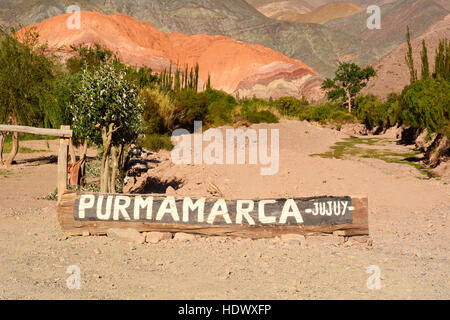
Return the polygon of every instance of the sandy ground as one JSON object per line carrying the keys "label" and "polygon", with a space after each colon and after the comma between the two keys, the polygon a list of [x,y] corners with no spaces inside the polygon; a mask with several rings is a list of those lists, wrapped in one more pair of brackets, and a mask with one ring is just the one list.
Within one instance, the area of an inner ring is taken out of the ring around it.
{"label": "sandy ground", "polygon": [[[244,165],[225,166],[189,165],[176,166],[169,162],[169,153],[161,152],[154,157],[161,162],[155,166],[155,174],[164,179],[180,179],[184,182],[176,194],[193,196],[208,195],[210,183],[216,185],[226,198],[263,198],[279,196],[298,197],[320,195],[361,195],[369,197],[371,246],[351,239],[344,244],[335,236],[308,237],[306,247],[276,239],[257,240],[221,238],[197,238],[188,242],[169,240],[154,244],[132,244],[103,237],[66,237],[61,231],[56,221],[55,202],[37,199],[54,191],[56,182],[56,163],[37,162],[32,159],[56,154],[57,141],[50,141],[52,152],[18,156],[19,164],[12,170],[0,170],[0,298],[9,299],[220,299],[450,299],[449,256],[450,234],[449,230],[450,190],[448,178],[425,180],[411,166],[386,163],[380,160],[368,159],[338,160],[310,156],[310,154],[325,152],[336,142],[348,135],[297,121],[284,121],[273,125],[257,125],[252,128],[280,128],[280,169],[278,175],[261,177],[258,166]],[[81,271],[81,290],[69,290],[66,285],[67,269],[71,265],[78,265]],[[377,265],[381,271],[381,290],[367,289],[367,267]],[[22,145],[36,147],[37,142],[26,142]],[[404,148],[392,143],[391,148]]]}

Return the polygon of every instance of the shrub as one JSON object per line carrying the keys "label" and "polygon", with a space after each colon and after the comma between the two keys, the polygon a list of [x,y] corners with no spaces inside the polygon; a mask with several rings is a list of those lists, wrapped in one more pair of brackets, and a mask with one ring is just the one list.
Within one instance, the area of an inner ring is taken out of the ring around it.
{"label": "shrub", "polygon": [[265,102],[261,103],[260,99],[253,98],[249,100],[243,101],[243,104],[240,109],[240,114],[239,116],[241,120],[246,120],[251,123],[278,123],[278,119],[276,115],[270,111],[270,107],[267,101],[263,100]]}
{"label": "shrub", "polygon": [[355,122],[356,118],[353,114],[351,114],[344,110],[335,110],[330,114],[329,119],[339,124],[347,123],[351,122]]}
{"label": "shrub", "polygon": [[279,121],[277,117],[271,112],[268,110],[265,110],[261,111],[250,111],[245,114],[245,118],[251,123],[278,123]]}
{"label": "shrub", "polygon": [[148,134],[157,133],[164,133],[173,130],[176,119],[176,114],[175,105],[172,101],[168,93],[162,91],[157,87],[153,89],[149,88],[142,90],[140,94],[143,105],[144,133]]}
{"label": "shrub", "polygon": [[388,115],[389,103],[380,101],[378,97],[370,94],[358,96],[355,100],[356,112],[357,118],[363,122],[367,127],[371,129],[378,126],[385,127],[389,127],[389,119]]}
{"label": "shrub", "polygon": [[403,123],[414,128],[427,128],[429,132],[440,132],[447,126],[450,118],[450,82],[440,78],[435,79],[430,78],[418,81],[404,89],[400,102],[401,112],[401,119]]}
{"label": "shrub", "polygon": [[283,97],[276,100],[273,103],[282,116],[298,116],[304,108],[305,106],[309,105],[309,103],[303,96],[301,100],[300,100],[293,97]]}
{"label": "shrub", "polygon": [[208,98],[205,92],[198,93],[192,90],[187,89],[172,94],[175,105],[175,111],[176,115],[174,124],[176,128],[184,128],[189,130],[193,130],[194,121],[200,121],[204,120],[208,112]]}
{"label": "shrub", "polygon": [[142,147],[148,150],[156,152],[160,150],[166,150],[170,151],[174,148],[173,147],[170,136],[168,135],[150,134],[146,134],[144,138],[139,138],[137,142],[137,145]]}
{"label": "shrub", "polygon": [[210,125],[215,126],[219,126],[229,124],[233,122],[233,112],[237,105],[237,103],[234,97],[221,91],[210,89],[205,91],[208,101],[208,112],[206,116],[205,121]]}

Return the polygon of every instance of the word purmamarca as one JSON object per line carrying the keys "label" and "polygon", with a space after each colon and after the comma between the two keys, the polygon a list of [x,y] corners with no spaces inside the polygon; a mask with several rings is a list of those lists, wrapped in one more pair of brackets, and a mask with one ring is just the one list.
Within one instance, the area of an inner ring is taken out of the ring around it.
{"label": "word purmamarca", "polygon": [[251,226],[262,225],[320,225],[325,221],[330,224],[352,223],[352,212],[354,208],[349,197],[336,198],[328,197],[305,199],[277,199],[255,200],[232,200],[200,198],[194,199],[187,197],[179,199],[172,197],[135,196],[118,195],[84,194],[76,202],[74,215],[76,220],[123,221],[132,221],[170,223],[202,224],[209,225],[247,225]]}

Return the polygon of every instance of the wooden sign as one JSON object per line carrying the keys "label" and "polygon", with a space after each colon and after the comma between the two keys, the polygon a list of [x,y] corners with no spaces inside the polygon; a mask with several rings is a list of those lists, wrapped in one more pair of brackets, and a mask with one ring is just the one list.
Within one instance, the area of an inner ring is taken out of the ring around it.
{"label": "wooden sign", "polygon": [[98,235],[105,234],[109,228],[133,228],[139,231],[181,232],[206,235],[223,235],[253,238],[268,238],[290,233],[309,235],[315,235],[339,231],[340,236],[368,235],[368,198],[334,197],[329,196],[306,198],[250,200],[252,199],[230,200],[211,198],[178,198],[166,196],[76,193],[67,192],[63,195],[58,207],[58,220],[64,232],[70,235],[81,235],[85,231]]}

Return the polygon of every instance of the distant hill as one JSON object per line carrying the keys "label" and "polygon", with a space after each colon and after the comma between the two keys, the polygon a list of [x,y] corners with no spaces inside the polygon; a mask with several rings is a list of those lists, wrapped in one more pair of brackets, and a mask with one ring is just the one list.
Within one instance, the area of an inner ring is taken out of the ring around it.
{"label": "distant hill", "polygon": [[[373,66],[377,73],[377,77],[372,79],[363,91],[378,95],[385,99],[390,92],[400,92],[410,81],[409,71],[405,63],[405,55],[407,51],[407,45],[404,43],[385,56],[379,61],[373,64]],[[442,20],[436,23],[429,28],[426,33],[412,41],[413,53],[416,68],[420,77],[421,64],[420,53],[422,49],[422,40],[425,40],[428,50],[428,54],[430,65],[430,70],[434,69],[435,50],[437,49],[440,39],[445,38],[450,39],[450,14]]]}
{"label": "distant hill", "polygon": [[371,30],[367,28],[367,20],[368,14],[364,11],[347,17],[331,20],[324,25],[335,30],[359,37],[367,41],[372,44],[372,48],[377,51],[378,55],[382,56],[388,53],[405,41],[405,34],[407,25],[409,25],[412,33],[416,38],[425,33],[429,27],[441,20],[450,12],[441,5],[441,1],[431,0],[397,0],[397,1],[381,6],[382,25],[380,30]]}
{"label": "distant hill", "polygon": [[[398,0],[352,0],[350,1],[364,9],[371,5],[375,5],[379,6],[383,5],[397,1]],[[335,2],[340,0],[334,0],[334,3]],[[333,2],[333,1],[327,1],[329,2]]]}
{"label": "distant hill", "polygon": [[263,98],[278,98],[285,95],[301,97],[303,95],[311,100],[322,98],[323,94],[320,88],[323,79],[312,69],[300,61],[287,57],[271,49],[256,45],[251,45],[222,36],[213,36],[201,34],[192,36],[178,33],[163,33],[150,24],[142,22],[121,14],[103,15],[99,13],[82,11],[82,24],[80,29],[69,30],[66,26],[67,14],[54,17],[43,21],[36,26],[42,41],[47,41],[50,49],[65,48],[65,56],[72,54],[68,49],[71,45],[100,43],[119,55],[122,61],[129,65],[146,65],[157,71],[168,69],[171,64],[183,68],[187,65],[192,66],[199,63],[201,83],[205,83],[210,74],[213,87],[224,90],[229,93],[237,93],[241,96],[255,96]]}
{"label": "distant hill", "polygon": [[[306,14],[313,11],[318,8],[327,4],[341,2],[345,2],[341,0],[245,0],[251,5],[263,14],[271,18],[276,18],[282,20],[281,17],[286,20],[284,17],[290,17],[291,15],[302,14]],[[371,5],[379,5],[379,6],[396,1],[397,0],[350,0],[349,2],[364,9]],[[289,21],[293,21],[291,17]],[[447,0],[440,0],[443,1]]]}
{"label": "distant hill", "polygon": [[310,12],[319,6],[325,4],[325,0],[312,1],[306,0],[248,0],[246,1],[260,12],[266,16],[270,18],[275,18],[287,14],[304,14]]}
{"label": "distant hill", "polygon": [[[244,42],[263,45],[280,52],[289,57],[300,60],[312,67],[320,73],[329,76],[333,73],[337,66],[336,57],[350,56],[357,64],[365,65],[378,60],[381,56],[377,55],[369,43],[356,36],[346,34],[321,25],[295,23],[275,20],[268,18],[259,12],[253,7],[243,0],[136,0],[132,1],[120,0],[92,0],[72,1],[65,3],[59,0],[8,0],[7,7],[0,1],[0,19],[10,24],[17,22],[26,25],[39,22],[50,17],[64,13],[67,5],[72,4],[79,5],[82,9],[104,13],[122,13],[142,21],[148,22],[164,32],[178,32],[188,34],[199,34],[224,35]],[[311,0],[304,0],[310,3],[316,2]]]}
{"label": "distant hill", "polygon": [[319,7],[314,9],[310,12],[302,14],[291,12],[273,16],[279,20],[298,22],[307,23],[313,23],[322,24],[334,19],[348,16],[362,10],[360,7],[353,3],[349,2],[332,2]]}

